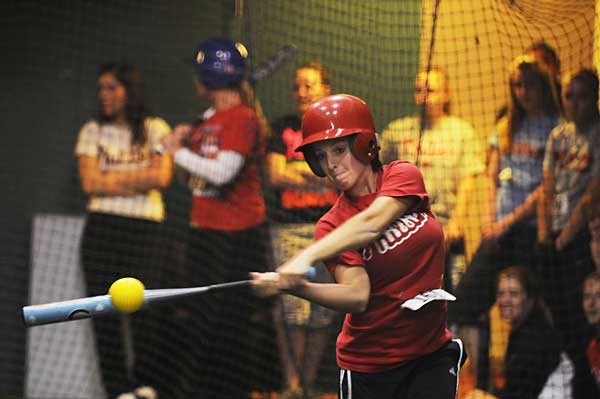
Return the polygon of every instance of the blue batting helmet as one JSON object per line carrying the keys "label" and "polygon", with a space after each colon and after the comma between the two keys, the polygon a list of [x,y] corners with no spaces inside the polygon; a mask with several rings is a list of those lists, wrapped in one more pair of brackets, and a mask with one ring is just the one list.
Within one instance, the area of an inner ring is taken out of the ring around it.
{"label": "blue batting helmet", "polygon": [[203,84],[210,88],[218,88],[236,85],[240,83],[244,76],[246,61],[248,53],[243,44],[222,38],[214,38],[202,42],[196,47],[194,58],[194,64],[199,77]]}

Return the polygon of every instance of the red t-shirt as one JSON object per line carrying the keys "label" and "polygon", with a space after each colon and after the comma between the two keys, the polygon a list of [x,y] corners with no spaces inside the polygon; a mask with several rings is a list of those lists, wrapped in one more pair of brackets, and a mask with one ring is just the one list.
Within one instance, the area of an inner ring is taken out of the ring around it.
{"label": "red t-shirt", "polygon": [[239,173],[232,182],[224,186],[218,187],[206,183],[200,188],[194,189],[194,194],[191,215],[192,224],[199,227],[225,231],[237,231],[256,226],[264,222],[265,214],[265,205],[262,190],[260,167],[260,159],[264,152],[264,146],[258,132],[257,117],[252,109],[244,105],[240,104],[223,111],[217,112],[194,130],[191,149],[203,157],[214,159],[219,151],[234,151],[244,156],[245,162]]}
{"label": "red t-shirt", "polygon": [[597,384],[600,388],[600,347],[598,344],[598,340],[595,338],[590,341],[587,350],[587,354],[590,370]]}
{"label": "red t-shirt", "polygon": [[326,235],[349,218],[364,210],[379,196],[399,197],[414,196],[421,199],[416,206],[391,224],[378,239],[366,248],[345,252],[326,263],[331,273],[335,272],[336,265],[362,265],[370,277],[371,291],[367,310],[359,314],[347,314],[337,341],[337,362],[341,368],[361,372],[378,372],[396,368],[402,363],[436,351],[453,337],[446,327],[447,305],[442,301],[433,301],[416,311],[401,308],[401,304],[419,294],[441,287],[444,268],[445,249],[442,228],[429,210],[428,197],[421,173],[417,167],[405,161],[396,161],[385,166],[379,176],[375,193],[351,199],[342,193],[331,210],[321,218],[317,225],[315,235],[317,240]]}

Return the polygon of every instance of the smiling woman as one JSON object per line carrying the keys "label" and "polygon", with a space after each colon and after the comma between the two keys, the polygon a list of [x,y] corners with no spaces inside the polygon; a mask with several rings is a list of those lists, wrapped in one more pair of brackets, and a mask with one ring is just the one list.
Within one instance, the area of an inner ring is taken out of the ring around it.
{"label": "smiling woman", "polygon": [[573,377],[573,364],[563,351],[558,332],[552,325],[550,312],[545,304],[536,278],[529,270],[520,266],[512,266],[499,273],[496,300],[500,310],[501,317],[511,323],[511,332],[504,362],[501,366],[491,365],[494,369],[502,369],[504,373],[504,386],[495,386],[487,393],[477,390],[468,394],[466,399],[517,398],[545,398],[549,397],[572,398],[570,382]]}

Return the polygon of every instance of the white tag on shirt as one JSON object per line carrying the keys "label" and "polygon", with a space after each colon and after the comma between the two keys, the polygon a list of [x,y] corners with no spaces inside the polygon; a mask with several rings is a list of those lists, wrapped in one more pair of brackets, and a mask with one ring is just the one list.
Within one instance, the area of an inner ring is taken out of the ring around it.
{"label": "white tag on shirt", "polygon": [[414,311],[418,310],[426,304],[432,301],[439,300],[448,301],[452,301],[456,300],[456,297],[442,289],[435,289],[418,295],[404,302],[401,306],[402,308],[406,308]]}

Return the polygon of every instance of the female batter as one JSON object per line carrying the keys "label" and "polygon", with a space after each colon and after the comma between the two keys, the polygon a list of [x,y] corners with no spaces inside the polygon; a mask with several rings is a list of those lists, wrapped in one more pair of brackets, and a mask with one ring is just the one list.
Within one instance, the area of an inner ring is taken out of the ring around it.
{"label": "female batter", "polygon": [[[349,95],[334,95],[325,97],[311,105],[302,118],[303,143],[299,148],[314,173],[331,180],[341,193],[333,207],[317,223],[315,235],[317,240],[279,268],[276,273],[252,273],[255,288],[259,295],[271,295],[283,291],[347,313],[337,341],[337,361],[340,368],[340,398],[455,398],[459,369],[465,358],[460,340],[454,340],[446,327],[446,293],[440,289],[444,270],[444,241],[442,229],[429,208],[428,197],[419,168],[407,162],[396,161],[384,166],[380,163],[373,117],[365,101]],[[337,283],[323,284],[308,282],[302,277],[311,265],[324,260]]]}

